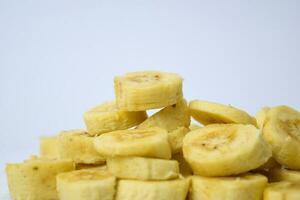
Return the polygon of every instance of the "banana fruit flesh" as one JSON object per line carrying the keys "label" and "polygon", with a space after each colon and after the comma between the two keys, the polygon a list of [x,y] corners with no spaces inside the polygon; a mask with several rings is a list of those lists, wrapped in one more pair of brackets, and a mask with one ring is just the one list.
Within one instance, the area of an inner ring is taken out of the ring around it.
{"label": "banana fruit flesh", "polygon": [[11,196],[15,200],[58,200],[56,189],[56,183],[55,178],[57,174],[74,170],[75,167],[73,161],[69,160],[61,160],[41,158],[37,158],[31,159],[23,163],[13,164],[7,164],[6,169],[8,184]]}
{"label": "banana fruit flesh", "polygon": [[128,129],[137,125],[144,121],[148,117],[145,111],[132,112],[124,111],[120,111],[117,107],[116,103],[113,101],[99,105],[84,113],[83,117],[89,134],[92,135],[98,135],[107,132],[111,132],[111,131]]}
{"label": "banana fruit flesh", "polygon": [[300,171],[288,170],[289,169],[278,168],[274,168],[269,171],[268,176],[270,180],[270,181],[275,182],[282,181],[299,182],[300,184]]}
{"label": "banana fruit flesh", "polygon": [[123,76],[115,77],[114,81],[114,85],[117,105],[121,110],[132,111],[141,111],[150,109],[166,107],[177,103],[182,97],[182,79],[179,75],[172,73],[167,73],[155,71],[146,71],[142,72],[137,72],[129,73]]}
{"label": "banana fruit flesh", "polygon": [[78,170],[70,172],[59,174],[57,177],[57,187],[58,195],[60,200],[114,200],[116,182],[116,178],[110,174],[107,170],[97,169],[84,169],[82,170]]}
{"label": "banana fruit flesh", "polygon": [[117,191],[116,200],[185,200],[188,192],[190,179],[174,179],[176,180],[160,181],[151,181],[129,180],[119,180]]}
{"label": "banana fruit flesh", "polygon": [[269,107],[264,107],[262,108],[257,112],[255,116],[258,128],[262,129],[266,119],[267,114],[270,109]]}
{"label": "banana fruit flesh", "polygon": [[94,137],[89,136],[84,130],[71,130],[69,131],[63,131],[59,134],[58,139],[58,146],[60,158],[71,159],[76,163],[91,164],[101,164],[105,162],[105,158],[98,153],[94,147],[93,141],[94,143],[95,137]]}
{"label": "banana fruit flesh", "polygon": [[168,140],[168,135],[166,130],[159,128],[149,128],[147,129],[133,129],[117,131],[102,134],[94,139],[94,145],[99,154],[105,157],[126,156],[132,156],[151,157],[156,158],[171,159],[171,149]]}
{"label": "banana fruit flesh", "polygon": [[241,110],[236,108],[229,105],[229,106],[217,103],[199,100],[194,100],[189,103],[189,105],[190,113],[193,118],[202,124],[205,125],[217,123],[228,123],[247,124],[251,124],[256,125],[256,120],[251,116],[244,111]]}
{"label": "banana fruit flesh", "polygon": [[270,184],[265,190],[264,193],[264,200],[299,200],[300,198],[300,183],[288,182],[286,182],[282,181],[284,182],[279,182]]}
{"label": "banana fruit flesh", "polygon": [[266,121],[263,127],[263,134],[265,139],[271,144],[272,148],[273,156],[277,162],[286,167],[290,169],[299,170],[300,168],[300,151],[300,112],[297,111],[287,106],[278,106],[270,109],[267,114]]}
{"label": "banana fruit flesh", "polygon": [[40,155],[41,157],[54,158],[59,158],[58,144],[58,140],[57,136],[53,136],[49,137],[44,137],[40,138]]}
{"label": "banana fruit flesh", "polygon": [[228,176],[243,173],[256,168],[265,163],[271,156],[271,149],[270,147],[263,138],[259,130],[252,125],[234,124],[213,124],[194,131],[189,132],[183,140],[183,151],[184,157],[193,170],[194,174],[205,176]]}
{"label": "banana fruit flesh", "polygon": [[192,182],[191,195],[190,193],[191,200],[261,200],[264,190],[268,183],[268,181],[266,177],[262,175],[258,174],[247,174],[242,176],[232,177],[210,177],[192,176]]}
{"label": "banana fruit flesh", "polygon": [[177,178],[179,175],[179,165],[177,161],[173,160],[168,160],[151,158],[135,157],[116,157],[112,158],[107,158],[107,164],[108,170],[118,178],[130,179],[145,180],[165,180]]}

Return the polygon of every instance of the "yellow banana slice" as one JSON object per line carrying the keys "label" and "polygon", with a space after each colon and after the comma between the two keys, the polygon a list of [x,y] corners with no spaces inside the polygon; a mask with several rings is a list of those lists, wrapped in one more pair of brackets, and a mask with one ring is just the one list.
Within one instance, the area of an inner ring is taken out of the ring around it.
{"label": "yellow banana slice", "polygon": [[199,100],[194,100],[190,102],[189,107],[191,116],[196,120],[204,125],[212,124],[217,123],[230,123],[247,124],[251,124],[256,125],[256,120],[244,111],[238,109],[229,105],[224,105],[222,104],[205,101]]}
{"label": "yellow banana slice", "polygon": [[108,170],[118,178],[132,179],[143,180],[165,180],[177,178],[179,175],[179,165],[177,161],[173,160],[168,160],[151,158],[135,157],[116,157],[112,158],[107,158],[107,164]]}
{"label": "yellow banana slice", "polygon": [[270,147],[263,138],[258,129],[252,125],[232,124],[213,124],[188,133],[183,141],[183,153],[186,160],[189,163],[195,174],[205,176],[225,176],[243,173],[256,168],[260,166],[268,160],[271,156],[271,151]]}
{"label": "yellow banana slice", "polygon": [[263,132],[264,138],[272,145],[273,156],[277,162],[291,169],[300,169],[300,112],[286,106],[278,106],[270,109],[268,112],[265,124],[263,128]]}
{"label": "yellow banana slice", "polygon": [[59,174],[57,177],[57,189],[60,200],[114,200],[116,182],[116,178],[110,174],[107,170],[96,169],[84,169],[82,170],[78,170],[70,172]]}
{"label": "yellow banana slice", "polygon": [[300,183],[286,182],[276,182],[278,183],[273,183],[271,184],[265,189],[264,194],[264,200],[299,200],[300,198]]}
{"label": "yellow banana slice", "polygon": [[190,195],[192,200],[261,200],[263,195],[264,190],[267,185],[268,181],[266,177],[262,175],[256,174],[247,174],[242,176],[232,177],[208,177],[192,176],[192,186]]}
{"label": "yellow banana slice", "polygon": [[189,165],[184,158],[182,153],[178,153],[174,155],[172,155],[172,159],[177,161],[179,164],[179,168],[180,174],[184,176],[185,177],[187,177],[193,174],[191,167]]}
{"label": "yellow banana slice", "polygon": [[56,183],[55,179],[56,175],[60,173],[74,170],[75,167],[73,161],[69,160],[60,160],[41,158],[43,159],[38,158],[34,159],[30,159],[23,163],[13,164],[6,164],[6,171],[9,189],[11,195],[13,199],[18,200],[35,200],[39,199],[44,200],[58,200],[56,189]]}
{"label": "yellow banana slice", "polygon": [[75,163],[94,164],[101,164],[105,162],[105,158],[98,153],[94,147],[93,141],[94,143],[95,137],[94,137],[89,136],[84,130],[71,130],[69,131],[63,131],[59,134],[58,139],[58,145],[59,153],[61,158],[66,158],[74,160]]}
{"label": "yellow banana slice", "polygon": [[125,156],[136,156],[149,157],[169,159],[171,158],[171,149],[168,140],[168,135],[166,130],[159,128],[149,128],[147,129],[135,129],[116,131],[108,133],[105,133],[95,138],[94,145],[98,153],[106,157]]}
{"label": "yellow banana slice", "polygon": [[279,168],[273,168],[275,169],[271,169],[268,174],[269,176],[270,181],[275,182],[282,181],[299,182],[300,184],[300,171],[288,170],[289,169]]}
{"label": "yellow banana slice", "polygon": [[185,136],[190,130],[188,128],[184,127],[180,127],[168,133],[168,139],[172,152],[172,154],[176,154],[182,152],[182,150],[183,140]]}
{"label": "yellow banana slice", "polygon": [[173,73],[169,73],[154,71],[146,71],[140,72],[129,73],[123,76],[115,77],[114,81],[114,85],[117,103],[118,107],[122,110],[131,111],[139,111],[169,106],[177,103],[182,97],[182,78],[178,75]]}
{"label": "yellow banana slice", "polygon": [[258,168],[255,170],[260,171],[268,171],[274,168],[279,167],[280,167],[280,166],[272,156],[268,161]]}
{"label": "yellow banana slice", "polygon": [[118,184],[116,200],[185,200],[188,192],[189,186],[189,179],[175,179],[177,180],[161,181],[149,181],[127,180],[120,180]]}
{"label": "yellow banana slice", "polygon": [[148,117],[145,111],[132,112],[124,111],[120,111],[117,107],[116,103],[113,101],[99,105],[84,113],[84,119],[89,135],[97,135],[102,133],[109,132],[117,130],[122,130],[130,128],[139,124],[144,121]]}
{"label": "yellow banana slice", "polygon": [[41,137],[40,140],[40,156],[42,157],[55,158],[59,158],[58,144],[58,140],[57,136],[54,136],[50,137]]}
{"label": "yellow banana slice", "polygon": [[266,118],[267,114],[270,109],[269,107],[264,107],[262,108],[257,112],[255,116],[258,128],[262,129]]}

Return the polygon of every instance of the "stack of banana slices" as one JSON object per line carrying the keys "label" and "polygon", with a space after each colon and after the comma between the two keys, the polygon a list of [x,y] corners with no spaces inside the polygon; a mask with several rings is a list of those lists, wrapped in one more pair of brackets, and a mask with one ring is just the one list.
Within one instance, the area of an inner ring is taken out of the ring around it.
{"label": "stack of banana slices", "polygon": [[[33,156],[22,163],[8,164],[6,168],[8,183],[12,199],[19,200],[180,200],[300,200],[300,170],[300,144],[300,113],[287,106],[263,107],[254,118],[246,112],[232,106],[199,100],[188,101],[183,97],[182,88],[182,79],[178,74],[152,71],[130,73],[115,78],[114,85],[116,99],[102,104],[92,108],[83,114],[86,130],[82,129],[63,131],[56,135],[40,138],[40,156]],[[146,112],[152,109],[161,109],[149,117]],[[190,124],[192,118],[200,124]]]}

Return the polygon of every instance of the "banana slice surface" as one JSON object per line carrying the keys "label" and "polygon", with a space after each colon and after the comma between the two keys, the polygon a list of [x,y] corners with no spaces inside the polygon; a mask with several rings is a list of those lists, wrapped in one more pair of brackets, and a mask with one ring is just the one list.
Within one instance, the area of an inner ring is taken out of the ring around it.
{"label": "banana slice surface", "polygon": [[59,158],[58,141],[58,137],[56,136],[51,136],[47,137],[41,137],[40,140],[40,155],[41,157],[54,158]]}

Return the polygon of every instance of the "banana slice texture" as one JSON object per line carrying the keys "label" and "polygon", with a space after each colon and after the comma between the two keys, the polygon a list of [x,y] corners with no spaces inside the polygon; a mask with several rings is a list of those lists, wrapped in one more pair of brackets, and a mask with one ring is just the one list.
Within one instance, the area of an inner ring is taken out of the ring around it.
{"label": "banana slice texture", "polygon": [[264,194],[264,200],[299,200],[300,198],[300,183],[291,182],[287,182],[283,181],[283,182],[272,183],[265,189]]}
{"label": "banana slice texture", "polygon": [[59,134],[58,139],[58,146],[60,158],[72,159],[75,163],[90,164],[102,164],[105,162],[105,158],[98,153],[94,147],[94,143],[95,137],[92,137],[89,135],[83,130],[70,130],[68,131],[63,131]]}
{"label": "banana slice texture", "polygon": [[147,200],[185,200],[188,192],[190,179],[174,179],[176,180],[160,181],[151,181],[129,180],[119,180],[118,185],[117,191],[116,200],[142,200],[140,199]]}
{"label": "banana slice texture", "polygon": [[123,76],[115,77],[114,81],[114,85],[117,104],[121,110],[132,111],[141,111],[150,109],[166,107],[177,103],[182,97],[182,78],[178,75],[174,73],[169,73],[154,71],[145,71],[141,72],[135,72],[126,74]]}
{"label": "banana slice texture", "polygon": [[59,158],[58,143],[58,137],[56,136],[52,136],[48,137],[41,137],[40,140],[40,155],[41,157],[54,158]]}
{"label": "banana slice texture", "polygon": [[298,182],[300,183],[300,171],[290,170],[282,168],[275,168],[271,170],[270,170],[268,175],[270,180],[270,181],[275,182],[283,181]]}
{"label": "banana slice texture", "polygon": [[184,157],[193,170],[194,174],[205,176],[225,176],[243,173],[256,168],[265,163],[271,156],[271,149],[270,147],[263,138],[258,129],[252,125],[232,124],[213,124],[194,131],[189,132],[183,140],[183,151]]}
{"label": "banana slice texture", "polygon": [[56,183],[55,179],[57,174],[74,170],[75,167],[73,161],[69,160],[62,160],[43,158],[37,158],[31,159],[23,163],[7,164],[6,167],[6,171],[9,189],[12,199],[19,200],[34,200],[38,199],[47,200],[53,200],[58,199],[56,188]]}
{"label": "banana slice texture", "polygon": [[128,129],[137,125],[144,121],[148,117],[145,111],[130,112],[126,111],[120,111],[117,107],[115,101],[110,101],[112,102],[107,102],[96,107],[95,107],[88,111],[84,113],[83,117],[89,134],[92,135],[98,135],[107,132],[111,132],[111,131]]}
{"label": "banana slice texture", "polygon": [[230,123],[247,124],[251,124],[256,125],[256,120],[246,112],[236,108],[229,105],[224,105],[222,104],[205,101],[199,100],[194,100],[189,103],[189,108],[191,116],[197,121],[204,125],[212,124],[217,123]]}
{"label": "banana slice texture", "polygon": [[262,129],[266,119],[267,114],[270,109],[270,107],[264,107],[262,108],[257,112],[255,116],[258,128]]}
{"label": "banana slice texture", "polygon": [[184,177],[188,177],[192,175],[193,175],[192,169],[191,168],[184,158],[182,153],[178,153],[173,155],[172,154],[172,159],[175,160],[179,163],[179,168],[180,174]]}
{"label": "banana slice texture", "polygon": [[168,160],[151,158],[137,157],[115,157],[113,158],[107,158],[107,164],[108,170],[118,178],[130,179],[145,180],[165,180],[177,178],[179,175],[179,163],[174,160]]}
{"label": "banana slice texture", "polygon": [[132,156],[151,157],[156,158],[171,159],[171,149],[168,140],[168,134],[166,130],[160,128],[154,127],[156,128],[138,129],[133,129],[117,131],[112,132],[103,134],[95,138],[94,145],[99,154],[105,157],[128,156]]}
{"label": "banana slice texture", "polygon": [[266,177],[262,175],[258,174],[246,174],[241,176],[231,177],[210,177],[192,176],[192,186],[190,195],[192,200],[262,200],[263,192],[268,183],[268,181]]}
{"label": "banana slice texture", "polygon": [[107,170],[96,169],[81,169],[83,170],[78,170],[70,172],[59,174],[56,179],[57,181],[57,187],[58,195],[60,200],[104,200],[102,199],[109,200],[114,200],[116,182],[116,178],[110,174]]}
{"label": "banana slice texture", "polygon": [[300,169],[300,112],[297,111],[287,106],[278,106],[270,109],[268,112],[265,124],[263,128],[263,132],[264,138],[272,145],[273,156],[277,162],[286,167],[290,169],[296,169],[294,170]]}

